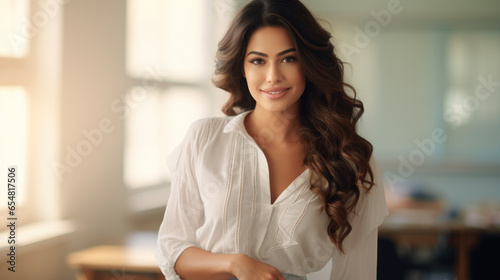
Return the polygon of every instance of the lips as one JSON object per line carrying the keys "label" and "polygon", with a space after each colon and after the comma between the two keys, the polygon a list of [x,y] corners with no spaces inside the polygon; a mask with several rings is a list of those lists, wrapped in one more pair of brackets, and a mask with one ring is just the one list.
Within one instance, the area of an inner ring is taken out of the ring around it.
{"label": "lips", "polygon": [[273,87],[275,88],[271,88],[261,89],[262,93],[270,99],[278,99],[284,96],[290,89],[291,88],[281,87]]}
{"label": "lips", "polygon": [[274,94],[278,94],[284,91],[286,91],[291,88],[281,87],[275,87],[273,88],[269,88],[263,89],[260,91],[266,92],[264,93]]}

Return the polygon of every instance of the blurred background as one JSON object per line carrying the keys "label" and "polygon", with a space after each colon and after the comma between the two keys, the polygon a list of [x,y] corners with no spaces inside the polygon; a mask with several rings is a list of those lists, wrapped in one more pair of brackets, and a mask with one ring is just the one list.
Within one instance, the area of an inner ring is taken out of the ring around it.
{"label": "blurred background", "polygon": [[[101,265],[114,258],[115,264],[97,268],[108,276],[94,279],[154,279],[150,249],[154,244],[169,193],[169,171],[166,169],[165,156],[180,142],[190,122],[206,116],[222,116],[221,107],[229,95],[211,84],[216,46],[234,15],[248,0],[0,0],[0,225],[17,218],[14,236],[7,226],[0,227],[0,279],[90,279],[96,275],[86,260],[97,260]],[[489,279],[480,275],[500,275],[491,253],[499,248],[498,235],[500,231],[500,1],[423,1],[400,0],[348,1],[308,0],[303,2],[332,34],[338,55],[346,62],[346,76],[366,106],[358,132],[372,142],[386,184],[387,201],[392,213],[380,230],[378,279]],[[8,199],[7,167],[16,166],[17,183],[14,198]],[[16,273],[9,272],[10,236],[16,237]],[[329,279],[325,271],[312,275],[308,279]],[[138,248],[133,254],[109,248]],[[122,247],[105,247],[110,251],[88,251],[102,245]],[[130,262],[137,265],[138,274],[132,271]],[[15,208],[8,209],[8,202],[15,201]]]}

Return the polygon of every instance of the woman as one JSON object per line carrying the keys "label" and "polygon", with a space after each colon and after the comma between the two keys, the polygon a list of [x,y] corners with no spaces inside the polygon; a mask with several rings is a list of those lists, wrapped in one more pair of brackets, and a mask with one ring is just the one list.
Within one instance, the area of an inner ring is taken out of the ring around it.
{"label": "woman", "polygon": [[[330,34],[321,27],[307,9],[297,0],[254,0],[242,9],[219,44],[214,84],[232,94],[222,110],[228,117],[206,118],[192,124],[183,142],[167,159],[172,175],[171,192],[163,222],[159,230],[157,260],[167,279],[304,279],[307,274],[320,269],[333,257],[331,279],[376,279],[377,229],[387,212],[379,171],[372,157],[372,145],[356,133],[355,126],[363,111],[363,104],[356,99],[354,89],[343,81],[343,63],[335,56]],[[347,95],[346,89],[352,90],[354,98]]]}

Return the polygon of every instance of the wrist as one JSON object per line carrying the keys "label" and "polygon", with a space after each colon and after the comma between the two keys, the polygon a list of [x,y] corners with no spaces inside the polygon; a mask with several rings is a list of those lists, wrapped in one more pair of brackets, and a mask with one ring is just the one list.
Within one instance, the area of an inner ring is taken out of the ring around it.
{"label": "wrist", "polygon": [[228,254],[227,257],[228,257],[226,263],[226,270],[234,276],[236,276],[238,268],[238,265],[241,264],[241,260],[242,256],[245,256],[242,254]]}

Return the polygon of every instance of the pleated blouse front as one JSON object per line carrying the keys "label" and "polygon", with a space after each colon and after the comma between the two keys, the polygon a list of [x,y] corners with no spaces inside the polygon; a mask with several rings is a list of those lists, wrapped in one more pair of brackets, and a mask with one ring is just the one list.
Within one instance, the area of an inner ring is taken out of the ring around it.
{"label": "pleated blouse front", "polygon": [[[355,212],[349,219],[354,229],[344,243],[346,254],[340,254],[329,239],[326,230],[329,219],[324,211],[320,211],[321,205],[320,198],[310,191],[310,170],[306,169],[278,197],[275,202],[271,204],[268,162],[264,154],[245,128],[243,120],[250,110],[233,117],[215,117],[198,120],[191,125],[183,141],[168,157],[167,164],[171,172],[171,191],[158,238],[157,262],[168,280],[180,279],[174,269],[175,262],[184,250],[193,246],[215,253],[242,253],[273,266],[283,273],[300,276],[320,269],[333,257],[332,279],[344,279],[350,270],[347,266],[359,261],[368,267],[376,266],[376,231],[387,212],[383,188],[375,161],[371,160],[376,184],[366,196],[363,191]],[[367,256],[360,260],[349,260],[350,251],[360,246],[372,254],[375,249],[375,258]]]}

